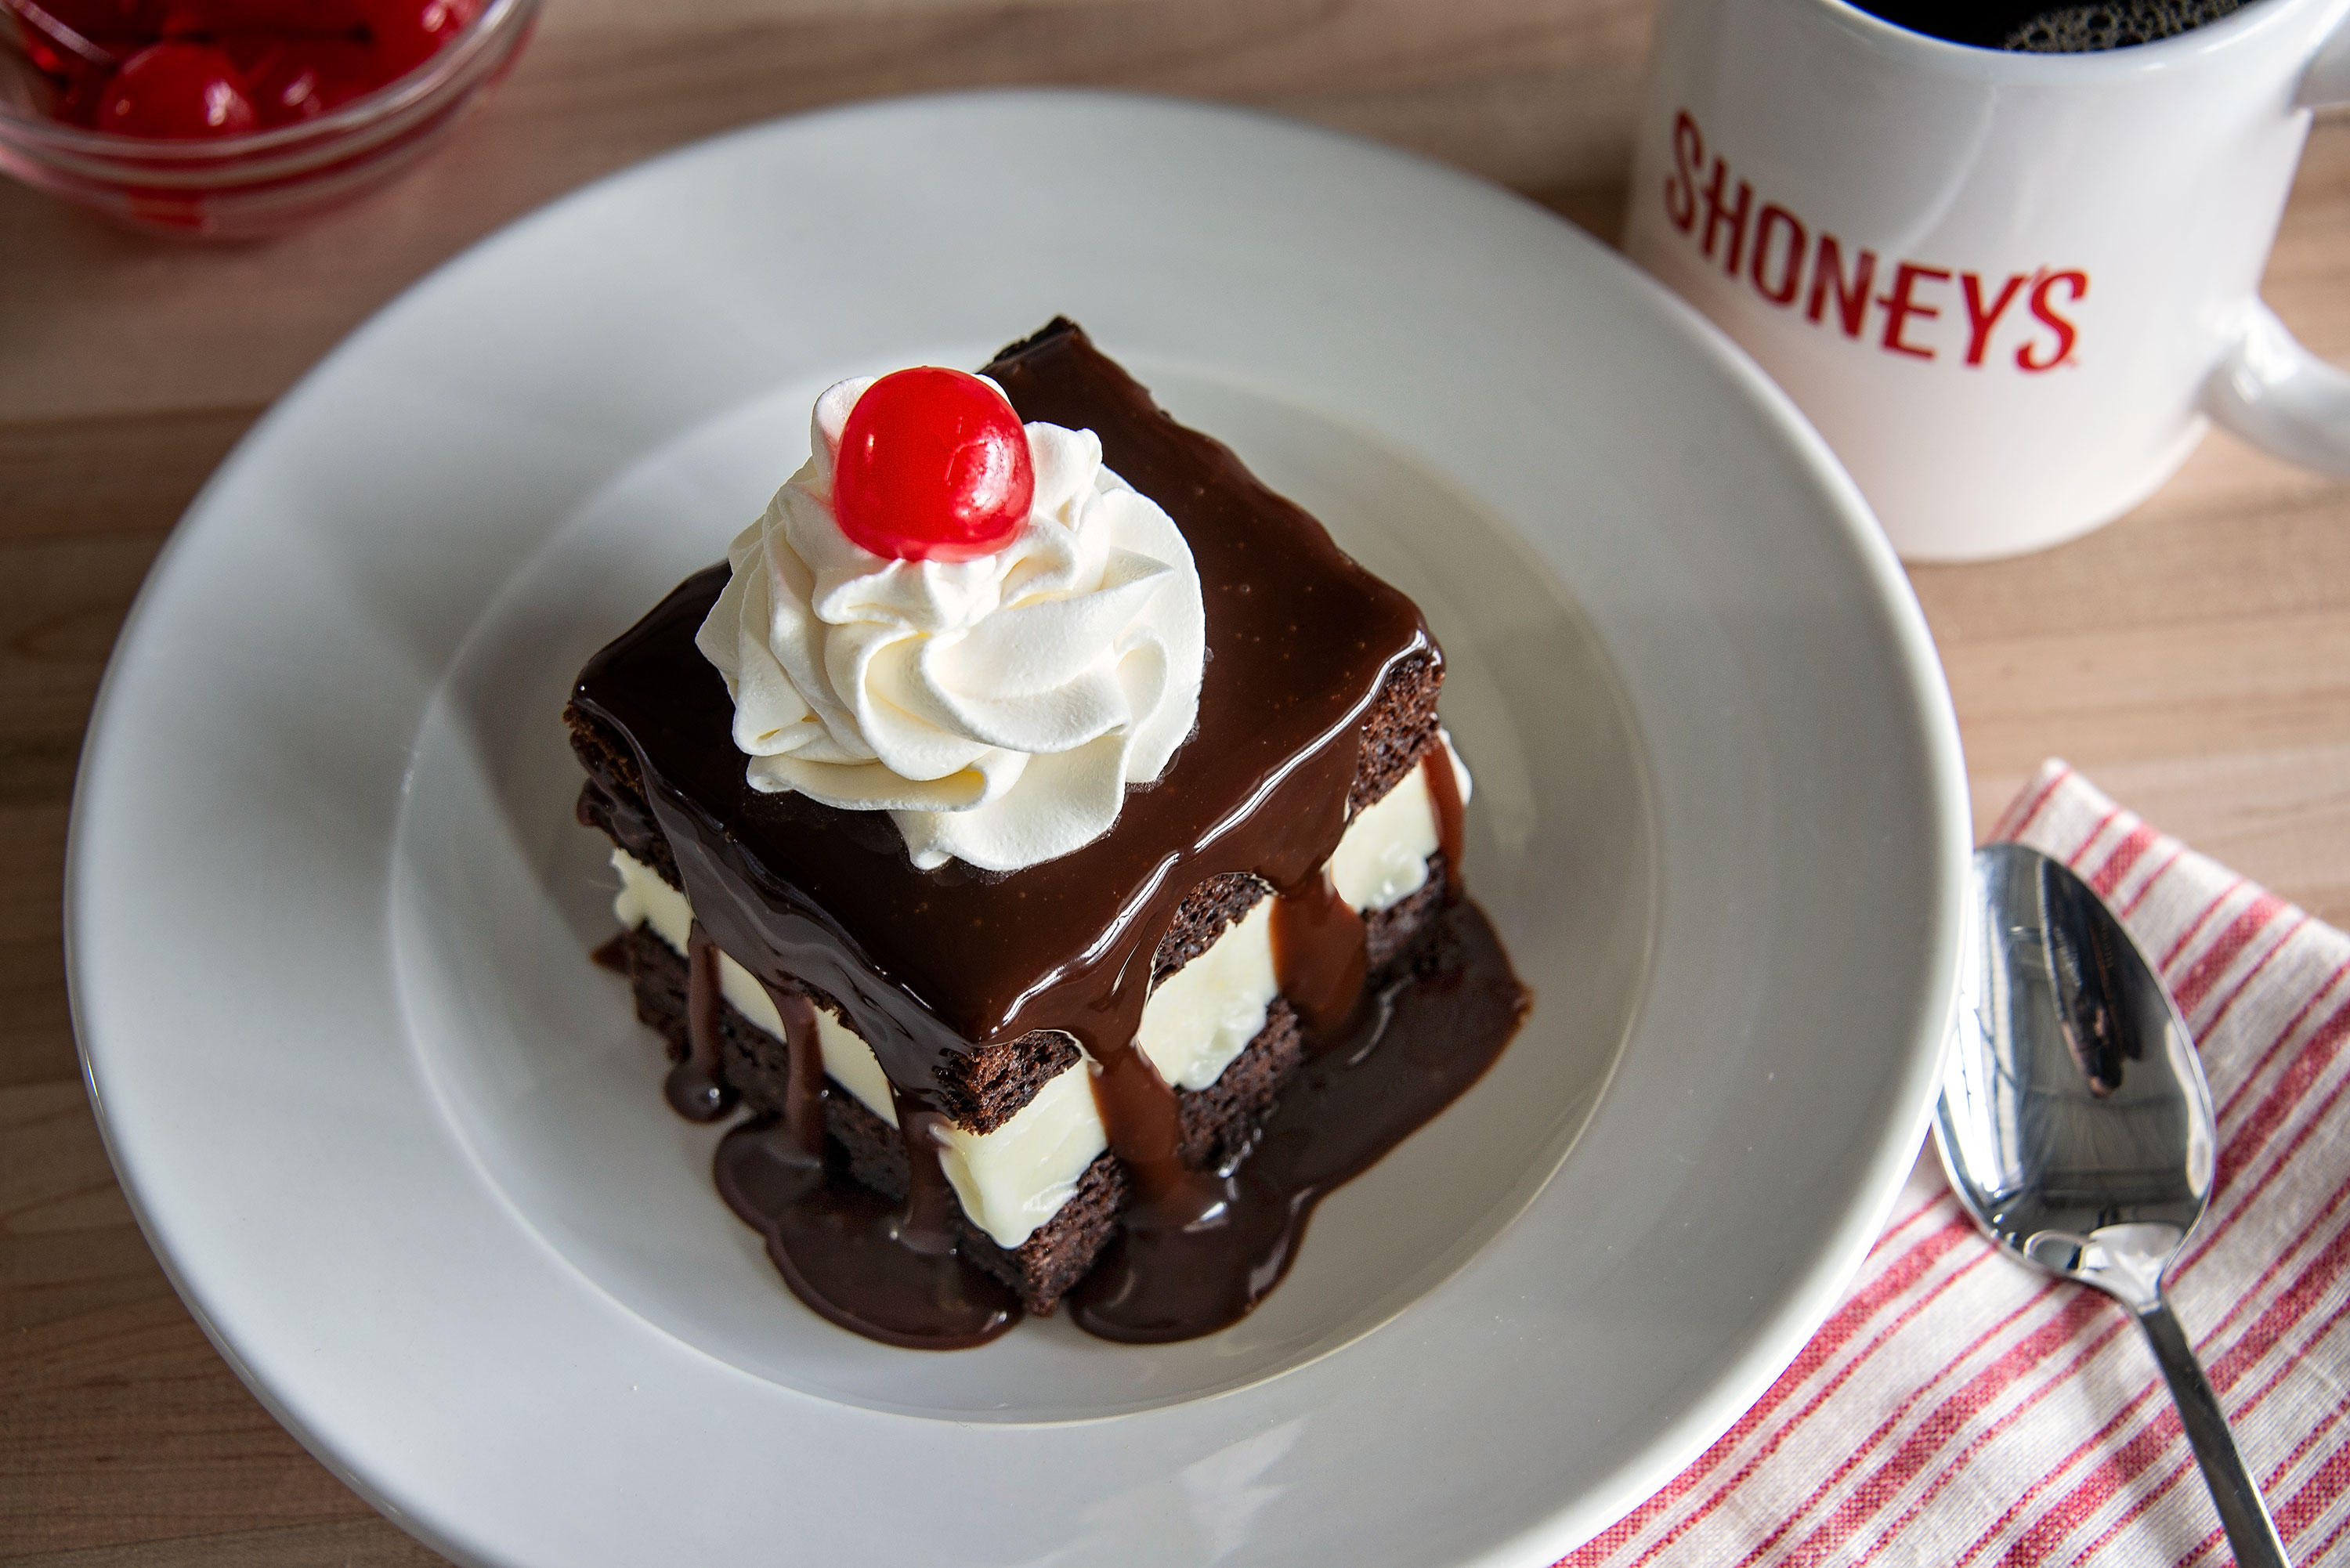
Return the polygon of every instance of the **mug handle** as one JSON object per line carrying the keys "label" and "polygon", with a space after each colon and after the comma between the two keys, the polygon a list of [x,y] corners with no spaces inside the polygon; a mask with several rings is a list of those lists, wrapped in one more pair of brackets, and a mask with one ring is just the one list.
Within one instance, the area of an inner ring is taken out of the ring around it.
{"label": "mug handle", "polygon": [[[2205,384],[2200,400],[2204,412],[2231,432],[2288,461],[2335,477],[2350,477],[2350,375],[2306,349],[2265,305],[2256,298],[2251,303],[2236,342]],[[2350,21],[2344,22],[2322,47],[2304,74],[2294,100],[2295,109],[2310,109],[2350,101]]]}

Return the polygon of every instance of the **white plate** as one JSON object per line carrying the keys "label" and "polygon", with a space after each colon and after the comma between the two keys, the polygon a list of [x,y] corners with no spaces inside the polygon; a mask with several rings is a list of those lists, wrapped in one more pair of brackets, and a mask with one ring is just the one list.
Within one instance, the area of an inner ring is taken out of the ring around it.
{"label": "white plate", "polygon": [[[900,101],[790,120],[702,145],[580,192],[452,263],[355,335],[255,431],[194,505],[141,597],[109,671],[76,800],[69,886],[75,1012],[109,1146],[152,1244],[229,1361],[307,1446],[406,1528],[463,1562],[557,1565],[772,1563],[1544,1563],[1597,1529],[1722,1428],[1791,1355],[1863,1253],[1920,1137],[1950,975],[1968,826],[1954,727],[1922,621],[1855,492],[1798,416],[1722,338],[1599,245],[1494,188],[1384,150],[1241,113],[1128,98],[1024,92]],[[1485,1083],[1321,1211],[1293,1277],[1256,1316],[1212,1340],[1139,1351],[1035,1323],[985,1350],[942,1356],[889,1351],[829,1329],[793,1303],[707,1184],[710,1137],[661,1107],[656,1049],[583,950],[609,929],[598,842],[567,817],[577,777],[555,715],[579,661],[722,545],[802,456],[809,399],[834,377],[920,361],[972,364],[1059,311],[1074,315],[1184,419],[1219,435],[1423,604],[1451,657],[1445,712],[1479,778],[1468,873],[1541,1000],[1528,1029]]]}

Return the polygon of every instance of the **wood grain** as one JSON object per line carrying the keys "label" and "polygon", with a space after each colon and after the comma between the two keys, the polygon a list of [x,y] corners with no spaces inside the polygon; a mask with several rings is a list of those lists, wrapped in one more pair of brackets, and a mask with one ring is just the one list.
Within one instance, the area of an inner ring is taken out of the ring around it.
{"label": "wood grain", "polygon": [[[1638,0],[555,0],[522,67],[448,151],[406,184],[307,234],[267,246],[192,249],[120,234],[14,185],[0,184],[0,1561],[87,1567],[434,1563],[294,1443],[234,1378],[172,1293],[113,1180],[78,1079],[66,996],[59,912],[68,804],[81,733],[109,645],[153,555],[203,479],[262,410],[375,308],[477,237],[587,180],[696,137],[784,112],[893,91],[1016,82],[1131,87],[1252,103],[1410,147],[1514,185],[1603,235],[1616,229],[1648,7]],[[1986,822],[2045,754],[2063,753],[2130,805],[2338,924],[2350,924],[2350,491],[2214,436],[2153,502],[2088,540],[2022,561],[1912,574],[1950,674],[1979,820]],[[2350,123],[2317,128],[2269,275],[2270,299],[2312,346],[2350,362]]]}

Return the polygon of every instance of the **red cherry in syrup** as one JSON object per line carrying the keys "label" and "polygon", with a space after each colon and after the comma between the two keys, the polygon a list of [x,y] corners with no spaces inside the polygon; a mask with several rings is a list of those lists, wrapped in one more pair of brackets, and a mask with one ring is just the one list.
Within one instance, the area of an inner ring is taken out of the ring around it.
{"label": "red cherry in syrup", "polygon": [[366,46],[349,40],[330,38],[286,42],[268,50],[251,70],[252,96],[264,122],[273,125],[289,123],[328,112],[378,86]]}
{"label": "red cherry in syrup", "polygon": [[258,118],[241,73],[227,54],[208,46],[169,42],[153,45],[130,57],[105,87],[98,107],[97,129],[113,133],[147,138],[198,138],[234,134],[257,129]]}
{"label": "red cherry in syrup", "polygon": [[197,34],[216,37],[240,33],[265,32],[286,37],[354,36],[366,20],[360,0],[165,0],[162,30],[166,36]]}
{"label": "red cherry in syrup", "polygon": [[366,28],[376,57],[380,81],[389,82],[423,64],[455,37],[473,18],[477,9],[473,0],[367,0],[364,8]]}
{"label": "red cherry in syrup", "polygon": [[902,559],[968,560],[1001,550],[1015,537],[1027,515],[1034,493],[1034,472],[1025,430],[999,390],[974,375],[941,368],[925,367],[897,371],[875,381],[859,398],[845,423],[834,472],[834,506],[838,523],[850,540],[877,555]]}
{"label": "red cherry in syrup", "polygon": [[32,79],[26,84],[39,97],[46,113],[54,119],[88,126],[95,120],[99,91],[112,74],[111,66],[95,65],[77,53],[59,47],[28,26],[23,39],[25,61],[31,67]]}
{"label": "red cherry in syrup", "polygon": [[69,124],[96,129],[101,99],[113,73],[91,67],[72,68],[79,62],[71,62],[57,86],[47,110],[51,118]]}

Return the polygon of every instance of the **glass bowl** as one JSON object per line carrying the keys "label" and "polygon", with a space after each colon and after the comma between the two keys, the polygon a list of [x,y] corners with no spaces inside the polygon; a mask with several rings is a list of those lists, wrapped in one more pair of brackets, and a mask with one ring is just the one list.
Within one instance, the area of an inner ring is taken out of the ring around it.
{"label": "glass bowl", "polygon": [[530,34],[543,0],[492,0],[456,38],[409,74],[315,119],[247,134],[182,140],[137,138],[88,130],[44,117],[20,85],[0,88],[0,169],[38,189],[89,207],[141,231],[224,239],[256,238],[285,232],[378,188],[407,171],[439,143],[483,89],[502,77]]}

